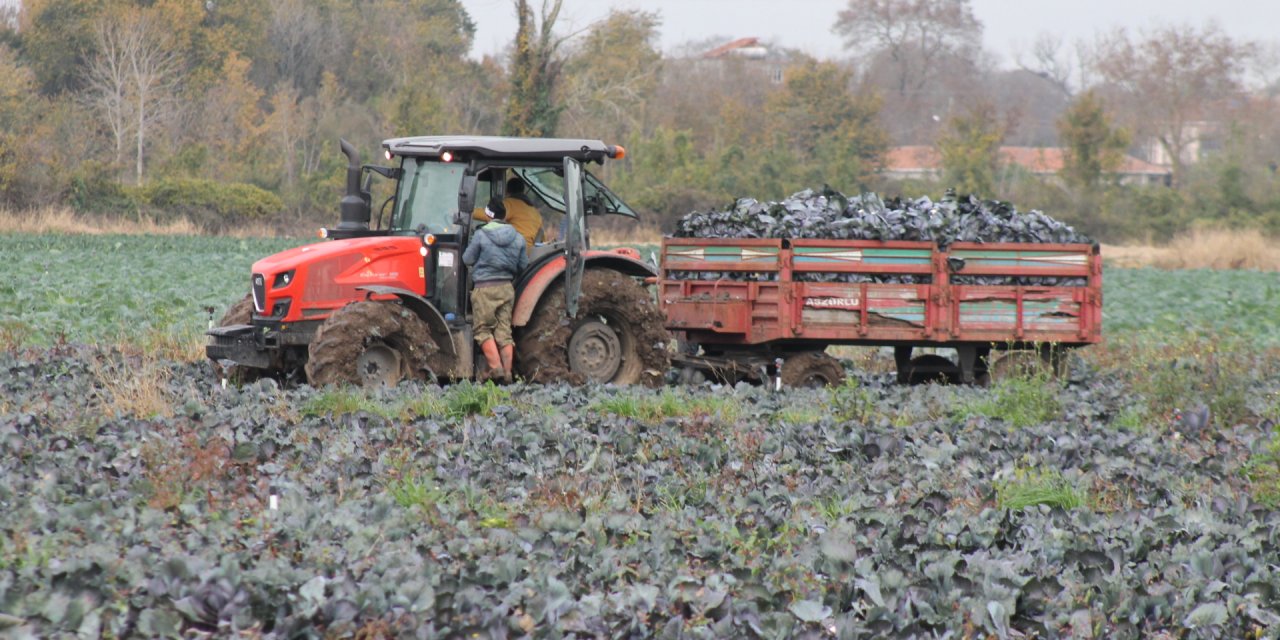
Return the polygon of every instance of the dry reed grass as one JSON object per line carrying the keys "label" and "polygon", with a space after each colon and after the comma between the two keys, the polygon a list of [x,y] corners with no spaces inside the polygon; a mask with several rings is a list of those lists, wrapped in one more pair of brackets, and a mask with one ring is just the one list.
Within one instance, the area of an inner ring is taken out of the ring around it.
{"label": "dry reed grass", "polygon": [[1143,246],[1105,245],[1102,251],[1105,262],[1110,266],[1131,268],[1136,267],[1154,267],[1162,269],[1247,269],[1265,271],[1280,271],[1280,239],[1270,238],[1256,231],[1236,230],[1204,229],[1181,235],[1165,246]]}
{"label": "dry reed grass", "polygon": [[[49,206],[44,208],[21,211],[0,209],[0,233],[58,234],[109,235],[180,235],[185,236],[208,235],[206,230],[184,218],[172,221],[160,222],[148,216],[133,218],[81,215],[66,207]],[[257,223],[238,227],[220,235],[244,238],[278,236],[277,231],[267,224]]]}

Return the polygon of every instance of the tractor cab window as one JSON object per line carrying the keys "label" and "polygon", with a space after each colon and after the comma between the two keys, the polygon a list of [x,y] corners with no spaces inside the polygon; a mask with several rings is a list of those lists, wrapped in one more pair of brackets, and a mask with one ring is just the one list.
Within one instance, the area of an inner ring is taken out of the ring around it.
{"label": "tractor cab window", "polygon": [[453,220],[458,201],[458,193],[466,166],[460,163],[446,163],[423,158],[405,157],[402,165],[403,173],[398,186],[395,211],[390,229],[398,231],[422,231],[436,233],[456,233],[456,226]]}
{"label": "tractor cab window", "polygon": [[[516,168],[512,170],[523,178],[533,191],[550,207],[561,213],[565,212],[564,198],[565,186],[562,168],[555,168],[539,167],[535,168]],[[616,214],[638,219],[637,214],[599,180],[584,170],[585,181],[583,193],[588,215],[603,214]]]}

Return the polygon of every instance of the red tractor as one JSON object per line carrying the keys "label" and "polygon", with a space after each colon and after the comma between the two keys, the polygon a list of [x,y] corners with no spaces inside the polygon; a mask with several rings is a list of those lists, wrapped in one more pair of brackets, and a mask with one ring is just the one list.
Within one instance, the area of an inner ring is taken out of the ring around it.
{"label": "red tractor", "polygon": [[[264,376],[306,381],[315,386],[334,384],[393,385],[404,379],[462,380],[475,378],[485,364],[473,341],[469,304],[470,276],[460,257],[475,227],[472,211],[491,197],[503,197],[509,178],[521,179],[550,231],[553,218],[561,218],[559,239],[530,248],[528,269],[517,279],[513,319],[516,372],[526,380],[659,385],[670,363],[662,314],[642,281],[658,274],[634,249],[590,250],[586,222],[589,216],[618,215],[637,219],[637,214],[582,166],[623,157],[624,149],[595,140],[454,136],[392,138],[381,145],[395,166],[362,165],[352,145],[340,142],[349,164],[339,226],[320,232],[328,240],[292,249],[259,260],[252,266],[251,294],[228,310],[219,327],[210,330],[206,352],[223,374],[243,381]],[[377,224],[371,228],[371,181],[374,175],[394,181],[394,193],[382,204]],[[391,212],[384,228],[382,218],[389,206]]]}

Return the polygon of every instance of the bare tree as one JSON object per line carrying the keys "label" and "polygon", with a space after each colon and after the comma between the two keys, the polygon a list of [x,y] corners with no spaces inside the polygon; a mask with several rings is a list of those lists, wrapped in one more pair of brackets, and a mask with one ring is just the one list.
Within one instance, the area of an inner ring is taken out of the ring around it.
{"label": "bare tree", "polygon": [[1073,53],[1060,36],[1050,33],[1041,33],[1032,44],[1029,51],[1019,51],[1015,56],[1015,62],[1019,69],[1034,74],[1050,84],[1061,93],[1064,98],[1071,100],[1080,81],[1080,47]]}
{"label": "bare tree", "polygon": [[1197,141],[1193,128],[1195,122],[1210,120],[1215,109],[1240,92],[1247,63],[1255,49],[1253,44],[1234,41],[1214,23],[1200,29],[1190,26],[1171,26],[1144,33],[1135,39],[1122,29],[1100,37],[1095,63],[1101,77],[1119,90],[1135,129],[1153,137],[1168,157],[1175,186],[1182,182],[1188,149]]}
{"label": "bare tree", "polygon": [[322,66],[320,56],[326,44],[325,26],[314,4],[303,0],[276,0],[270,3],[271,10],[267,33],[275,56],[276,78],[289,82],[300,91],[307,91],[315,86]]}
{"label": "bare tree", "polygon": [[131,135],[133,120],[130,114],[132,103],[129,96],[130,88],[127,60],[132,56],[138,45],[134,34],[120,29],[105,21],[95,25],[95,39],[98,53],[88,62],[85,94],[85,102],[101,116],[112,135],[114,146],[114,167],[123,168],[125,142]]}
{"label": "bare tree", "polygon": [[166,116],[176,103],[175,93],[182,68],[179,56],[163,25],[146,12],[133,10],[107,15],[94,26],[98,51],[89,64],[89,99],[106,121],[113,134],[117,162],[123,162],[124,141],[132,136],[134,144],[134,175],[136,183],[141,184],[144,179],[144,162],[148,129]]}
{"label": "bare tree", "polygon": [[847,9],[840,12],[833,30],[846,39],[845,48],[861,55],[885,54],[894,66],[896,91],[902,95],[921,89],[937,74],[941,63],[948,58],[962,57],[972,59],[980,49],[982,26],[973,13],[967,0],[849,0]]}

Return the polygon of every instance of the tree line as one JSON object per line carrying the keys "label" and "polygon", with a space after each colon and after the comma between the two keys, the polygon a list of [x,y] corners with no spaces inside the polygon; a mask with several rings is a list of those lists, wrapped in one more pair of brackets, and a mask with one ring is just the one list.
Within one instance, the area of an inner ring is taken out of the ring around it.
{"label": "tree line", "polygon": [[[344,164],[335,141],[344,136],[370,155],[385,137],[444,133],[593,137],[627,146],[628,159],[604,168],[606,181],[657,225],[693,210],[724,206],[739,196],[776,200],[808,186],[936,198],[949,188],[1041,209],[1108,240],[1161,239],[1201,224],[1280,231],[1275,47],[1233,39],[1213,24],[1108,32],[1075,44],[1044,35],[1020,52],[1014,68],[1000,67],[982,47],[983,27],[966,0],[851,0],[836,16],[816,16],[814,38],[841,38],[848,55],[828,61],[757,41],[725,49],[736,33],[663,52],[657,46],[663,18],[647,11],[618,11],[578,32],[559,24],[563,0],[511,0],[518,27],[503,55],[471,58],[476,22],[457,0],[26,0],[0,16],[0,203],[13,210],[61,203],[89,213],[188,215],[214,228],[257,216],[287,223],[333,218]],[[932,147],[941,159],[940,180],[896,177],[885,171],[891,147]],[[1032,175],[1007,162],[999,150],[1004,145],[1064,148],[1066,158],[1054,176]],[[1134,154],[1162,158],[1169,176],[1158,184],[1123,184],[1118,172]]]}

